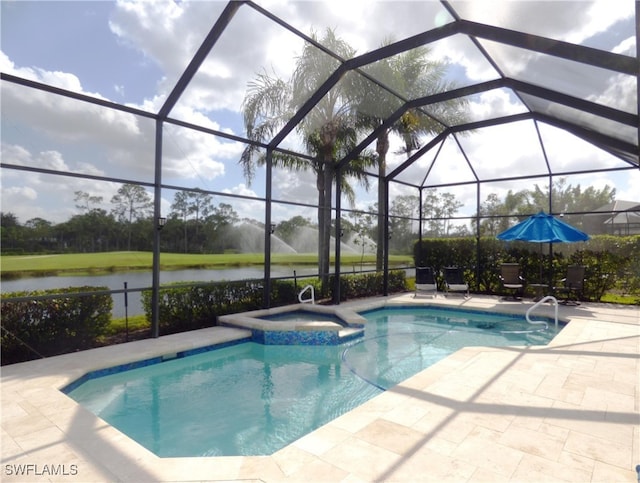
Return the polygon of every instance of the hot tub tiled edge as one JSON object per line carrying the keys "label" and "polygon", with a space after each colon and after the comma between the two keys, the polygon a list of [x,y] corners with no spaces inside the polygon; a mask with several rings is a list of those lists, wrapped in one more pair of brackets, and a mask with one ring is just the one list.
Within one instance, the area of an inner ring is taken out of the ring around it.
{"label": "hot tub tiled edge", "polygon": [[[307,304],[296,304],[292,305],[252,311],[236,314],[223,315],[218,318],[218,324],[222,326],[252,330],[252,341],[267,345],[336,345],[362,335],[367,320],[351,309],[332,306],[323,306]],[[344,322],[344,327],[334,322],[309,320],[303,321],[299,320],[281,321],[264,319],[264,317],[297,311],[333,315]]]}

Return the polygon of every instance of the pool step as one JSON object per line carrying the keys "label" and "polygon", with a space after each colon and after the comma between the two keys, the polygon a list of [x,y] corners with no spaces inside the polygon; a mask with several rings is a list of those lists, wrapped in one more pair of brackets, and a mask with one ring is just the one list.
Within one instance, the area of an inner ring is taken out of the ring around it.
{"label": "pool step", "polygon": [[348,327],[343,329],[339,330],[338,335],[341,343],[354,339],[363,335],[364,333],[364,328],[361,327],[357,328]]}

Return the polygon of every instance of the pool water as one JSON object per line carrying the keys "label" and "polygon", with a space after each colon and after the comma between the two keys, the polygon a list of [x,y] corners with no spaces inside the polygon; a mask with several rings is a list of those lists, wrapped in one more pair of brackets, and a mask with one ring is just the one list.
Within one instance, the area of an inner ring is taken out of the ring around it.
{"label": "pool water", "polygon": [[540,327],[533,327],[520,317],[445,309],[417,308],[386,308],[360,314],[368,320],[363,338],[338,346],[270,346],[249,342],[87,380],[69,392],[69,396],[160,457],[257,455],[270,454],[361,404],[463,347],[472,345],[497,346],[547,344],[556,334],[552,323],[547,331],[527,332]]}

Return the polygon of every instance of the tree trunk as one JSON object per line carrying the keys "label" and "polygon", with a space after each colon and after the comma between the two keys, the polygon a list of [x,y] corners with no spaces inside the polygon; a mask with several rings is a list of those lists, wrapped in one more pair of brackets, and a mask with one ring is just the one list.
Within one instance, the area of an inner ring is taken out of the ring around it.
{"label": "tree trunk", "polygon": [[[331,248],[330,241],[331,237],[332,199],[332,188],[334,177],[334,172],[333,165],[329,163],[330,164],[325,165],[324,174],[325,189],[324,190],[324,204],[322,213],[324,220],[324,229],[322,242],[323,262],[323,275],[322,279],[323,293],[328,293],[329,286],[328,282],[330,267],[330,256]],[[336,243],[340,242],[339,237],[336,237]]]}
{"label": "tree trunk", "polygon": [[[334,178],[333,150],[337,139],[338,125],[334,120],[322,126],[320,132],[321,146],[319,159],[322,164],[319,167],[317,180],[319,193],[321,193],[319,197],[319,245],[318,249],[319,269],[319,274],[321,281],[323,294],[328,294],[328,279],[330,263],[330,252],[332,192],[332,186]],[[339,243],[338,239],[335,243]]]}
{"label": "tree trunk", "polygon": [[325,203],[324,201],[325,197],[324,184],[324,171],[323,166],[320,166],[317,172],[317,179],[316,179],[318,194],[317,219],[318,225],[317,245],[318,255],[318,275],[322,281],[322,277],[324,264],[324,252],[322,249],[324,226],[324,219],[323,212]]}
{"label": "tree trunk", "polygon": [[384,252],[384,248],[387,241],[384,235],[387,209],[386,202],[387,204],[386,184],[383,182],[386,175],[386,157],[389,147],[388,131],[384,131],[377,140],[376,149],[378,157],[378,168],[379,172],[378,185],[378,206],[376,252],[376,270],[383,270]]}
{"label": "tree trunk", "polygon": [[130,205],[129,214],[128,232],[127,251],[131,251],[132,230],[132,226],[133,210],[131,206]]}
{"label": "tree trunk", "polygon": [[318,271],[322,286],[322,293],[327,295],[328,285],[328,276],[330,268],[330,248],[331,226],[331,218],[333,171],[332,167],[330,163],[325,163],[319,169],[317,175],[318,201]]}
{"label": "tree trunk", "polygon": [[184,236],[184,254],[188,253],[188,241],[187,222],[187,215],[185,214],[183,218],[183,222],[184,228],[183,232]]}

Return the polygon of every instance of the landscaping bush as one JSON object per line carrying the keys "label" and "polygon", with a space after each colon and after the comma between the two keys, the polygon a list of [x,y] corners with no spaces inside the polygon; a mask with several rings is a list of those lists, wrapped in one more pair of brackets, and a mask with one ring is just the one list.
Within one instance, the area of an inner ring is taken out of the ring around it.
{"label": "landscaping bush", "polygon": [[599,301],[606,292],[614,287],[620,271],[625,265],[623,260],[617,255],[608,251],[596,252],[589,250],[575,252],[566,263],[560,266],[561,273],[566,273],[566,268],[570,265],[583,265],[586,267],[585,272],[585,281],[584,285],[583,298],[587,300]]}
{"label": "landscaping bush", "polygon": [[[384,274],[381,272],[360,274],[346,275],[341,275],[340,296],[340,300],[343,301],[349,299],[383,295]],[[404,270],[394,270],[389,272],[388,285],[388,289],[389,293],[397,293],[407,290],[406,278]],[[330,286],[334,287],[333,278],[332,276]],[[333,288],[330,295],[333,300]]]}
{"label": "landscaping bush", "polygon": [[[161,287],[159,295],[159,323],[160,333],[164,335],[207,327],[215,325],[217,316],[226,314],[258,309],[262,307],[263,301],[262,281],[243,281],[203,285],[196,282],[187,287],[183,281],[177,286],[166,285]],[[142,296],[142,302],[147,318],[151,320],[151,291],[143,291]]]}
{"label": "landscaping bush", "polygon": [[566,272],[567,266],[573,264],[586,265],[586,275],[584,295],[586,300],[599,301],[607,291],[614,289],[630,294],[640,294],[640,235],[626,236],[596,235],[586,242],[553,244],[552,274],[549,270],[549,251],[548,244],[541,244],[520,241],[506,242],[487,237],[481,238],[478,245],[473,237],[445,239],[421,239],[414,244],[414,261],[416,266],[431,266],[438,274],[445,266],[457,266],[465,269],[465,277],[474,292],[479,293],[498,294],[502,289],[499,278],[499,266],[505,262],[516,262],[521,264],[523,277],[530,283],[536,282],[558,284]]}
{"label": "landscaping bush", "polygon": [[310,284],[314,287],[315,293],[318,293],[320,284],[318,279],[314,279],[310,280],[306,280],[302,283],[295,283],[294,281],[286,280],[272,280],[271,285],[271,306],[280,306],[298,303],[298,293],[306,286]]}
{"label": "landscaping bush", "polygon": [[[214,326],[218,316],[260,309],[263,305],[263,288],[262,281],[232,281],[205,285],[194,282],[192,286],[187,286],[183,283],[175,286],[165,285],[161,287],[159,295],[159,326],[161,335]],[[376,273],[353,275],[342,275],[341,280],[341,299],[383,295],[383,273]],[[314,288],[315,294],[319,293],[320,279],[306,279],[302,284],[287,280],[273,280],[271,286],[271,307],[298,303],[298,293],[305,286],[311,284]],[[389,292],[398,292],[407,290],[404,270],[389,272]],[[151,320],[151,291],[143,291],[142,302],[147,318]]]}
{"label": "landscaping bush", "polygon": [[76,351],[94,347],[98,337],[104,334],[110,320],[113,301],[110,294],[101,294],[78,296],[63,296],[67,293],[107,291],[108,287],[93,287],[86,286],[40,291],[5,293],[3,299],[22,297],[37,297],[56,294],[56,297],[22,301],[2,301],[1,306],[2,315],[1,360],[3,365]]}

